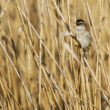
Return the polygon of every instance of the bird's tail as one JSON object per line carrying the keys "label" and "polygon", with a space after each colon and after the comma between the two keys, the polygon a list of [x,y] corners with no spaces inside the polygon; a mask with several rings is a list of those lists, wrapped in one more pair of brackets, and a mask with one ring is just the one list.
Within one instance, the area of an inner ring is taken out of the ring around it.
{"label": "bird's tail", "polygon": [[[83,53],[84,58],[88,59],[88,51],[84,51],[84,55]],[[86,62],[84,60],[84,65],[87,66]]]}

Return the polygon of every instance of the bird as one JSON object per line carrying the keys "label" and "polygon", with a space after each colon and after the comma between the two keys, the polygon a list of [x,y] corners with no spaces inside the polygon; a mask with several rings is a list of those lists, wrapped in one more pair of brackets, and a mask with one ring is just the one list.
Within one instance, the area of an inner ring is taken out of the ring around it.
{"label": "bird", "polygon": [[91,35],[89,31],[87,23],[85,23],[85,21],[81,19],[77,19],[76,22],[76,38],[80,45],[80,47],[83,51],[83,55],[87,60],[88,54],[88,52],[90,48],[91,44]]}

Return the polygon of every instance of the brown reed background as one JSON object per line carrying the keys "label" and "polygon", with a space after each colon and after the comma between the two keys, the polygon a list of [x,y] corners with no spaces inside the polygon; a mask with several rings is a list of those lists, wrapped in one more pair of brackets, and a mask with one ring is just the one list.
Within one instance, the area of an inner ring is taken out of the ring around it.
{"label": "brown reed background", "polygon": [[[110,1],[108,0],[0,0],[0,110],[110,110]],[[81,18],[85,20],[89,25],[92,38],[92,43],[91,48],[89,52],[88,60],[87,60],[80,56],[76,41],[67,35],[66,22],[69,26],[74,36],[75,34],[75,26],[74,24],[77,18]],[[85,59],[85,62],[87,66],[83,63]]]}

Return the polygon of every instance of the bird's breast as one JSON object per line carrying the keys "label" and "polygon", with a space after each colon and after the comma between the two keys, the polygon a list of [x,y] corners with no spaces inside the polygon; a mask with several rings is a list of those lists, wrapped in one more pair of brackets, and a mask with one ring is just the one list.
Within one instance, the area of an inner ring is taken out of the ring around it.
{"label": "bird's breast", "polygon": [[82,48],[88,48],[89,45],[90,47],[91,37],[89,32],[84,32],[86,33],[77,33],[77,39],[79,42]]}

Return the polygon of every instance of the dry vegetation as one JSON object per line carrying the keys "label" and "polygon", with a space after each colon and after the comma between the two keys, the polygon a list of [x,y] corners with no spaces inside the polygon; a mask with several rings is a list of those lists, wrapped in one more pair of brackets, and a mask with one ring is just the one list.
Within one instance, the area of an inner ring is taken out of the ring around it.
{"label": "dry vegetation", "polygon": [[[108,0],[0,0],[0,110],[110,110],[110,1]],[[89,25],[92,37],[92,44],[89,53],[88,61],[79,54],[79,50],[76,45],[77,45],[76,41],[70,36],[65,36],[69,30],[68,24],[74,36],[75,32],[75,26],[74,24],[77,18],[81,18],[85,20]]]}

